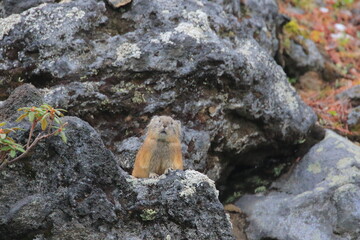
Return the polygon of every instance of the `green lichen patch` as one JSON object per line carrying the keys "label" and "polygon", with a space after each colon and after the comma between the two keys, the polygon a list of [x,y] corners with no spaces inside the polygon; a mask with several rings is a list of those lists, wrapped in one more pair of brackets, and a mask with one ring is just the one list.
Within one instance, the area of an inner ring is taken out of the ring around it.
{"label": "green lichen patch", "polygon": [[312,163],[314,164],[309,164],[308,168],[306,169],[310,172],[316,174],[321,172],[322,171],[320,163]]}

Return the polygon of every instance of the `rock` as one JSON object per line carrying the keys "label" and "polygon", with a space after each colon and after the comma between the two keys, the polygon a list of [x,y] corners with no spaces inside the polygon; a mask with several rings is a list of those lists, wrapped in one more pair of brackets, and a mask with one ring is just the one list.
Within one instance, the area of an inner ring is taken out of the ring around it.
{"label": "rock", "polygon": [[356,85],[356,86],[350,88],[340,93],[335,97],[338,99],[347,99],[351,102],[353,107],[359,106],[360,104],[360,85]]}
{"label": "rock", "polygon": [[131,172],[134,165],[136,154],[137,152],[140,148],[142,144],[144,139],[142,139],[135,137],[131,137],[123,141],[115,143],[115,149],[114,153],[117,155],[118,163],[123,169],[129,172]]}
{"label": "rock", "polygon": [[54,0],[3,0],[2,3],[4,7],[6,17],[12,14],[17,14],[22,12],[28,9],[39,5],[43,3],[53,3],[56,1]]}
{"label": "rock", "polygon": [[281,27],[289,21],[287,16],[285,16],[279,12],[279,10],[277,2],[273,0],[248,0],[244,2],[244,12],[241,19],[241,33],[242,33],[241,37],[246,38],[250,35],[267,51],[269,55],[273,57],[277,54],[279,47],[278,32]]}
{"label": "rock", "polygon": [[309,239],[332,240],[359,239],[360,233],[357,224],[360,220],[359,192],[360,188],[360,148],[346,139],[327,129],[326,138],[313,147],[290,173],[282,177],[272,185],[273,190],[267,194],[249,195],[244,196],[236,203],[248,216],[249,225],[245,232],[250,240],[270,238],[282,240],[289,239],[296,240]]}
{"label": "rock", "polygon": [[[188,1],[182,0],[162,1],[134,0],[129,8],[125,7],[119,11],[107,8],[103,2],[74,0],[70,2],[42,5],[27,10],[18,15],[14,14],[4,19],[4,27],[0,28],[0,90],[10,91],[9,83],[30,82],[40,89],[48,103],[61,108],[66,108],[70,114],[84,119],[99,131],[107,147],[116,153],[117,159],[126,161],[120,165],[128,169],[132,163],[128,160],[136,153],[137,142],[130,139],[141,137],[149,119],[154,115],[169,115],[181,121],[188,136],[184,136],[185,165],[208,174],[215,180],[226,177],[234,166],[261,166],[273,156],[290,156],[297,150],[299,140],[306,138],[316,120],[314,112],[302,102],[288,82],[285,74],[272,57],[277,50],[276,27],[281,16],[274,1],[264,0],[265,9],[255,1],[248,1],[246,7],[250,9],[251,21],[242,15],[241,21],[225,11],[226,3],[220,4],[216,1]],[[117,148],[126,144],[127,158],[123,158]]]}
{"label": "rock", "polygon": [[355,129],[359,126],[360,122],[360,85],[356,85],[356,86],[350,88],[336,95],[337,100],[338,99],[343,99],[349,101],[353,107],[350,111],[348,115],[348,117],[347,124],[348,124],[350,128],[354,128]]}
{"label": "rock", "polygon": [[[163,176],[158,180],[147,179],[143,180],[131,180],[137,195],[135,207],[130,209],[139,214],[143,221],[146,221],[144,214],[149,210],[154,210],[156,213],[156,220],[159,224],[154,224],[145,229],[145,234],[141,235],[148,239],[157,239],[155,238],[165,239],[168,235],[173,239],[220,239],[234,239],[231,233],[231,227],[228,217],[224,214],[222,204],[218,201],[213,201],[209,199],[217,199],[217,192],[213,181],[209,180],[206,176],[193,170],[186,170],[185,172],[177,171],[173,171],[167,176]],[[194,218],[189,210],[189,206],[193,206],[200,215]],[[184,232],[178,225],[188,225],[188,229]],[[168,217],[161,221],[161,217],[164,214]],[[217,226],[213,230],[209,226]],[[149,189],[154,189],[151,193]]]}
{"label": "rock", "polygon": [[131,2],[133,0],[107,0],[111,5],[112,6],[115,8],[118,8],[127,4]]}
{"label": "rock", "polygon": [[303,73],[308,71],[323,72],[325,68],[325,61],[321,54],[317,48],[315,43],[308,39],[303,38],[302,36],[298,36],[298,41],[290,40],[290,47],[286,52],[284,62],[286,63],[285,68],[287,73],[291,76],[298,76]]}
{"label": "rock", "polygon": [[186,159],[190,159],[193,161],[186,161],[184,165],[185,169],[192,169],[196,170],[201,171],[206,168],[208,153],[211,144],[210,140],[210,136],[208,132],[204,131],[197,131],[193,129],[189,129],[183,128],[183,145],[182,149],[183,155]]}
{"label": "rock", "polygon": [[5,10],[3,4],[3,2],[0,2],[0,18],[4,18],[5,16]]}
{"label": "rock", "polygon": [[231,223],[232,221],[233,233],[234,235],[237,240],[248,240],[248,238],[247,238],[244,230],[246,226],[246,216],[239,208],[232,204],[225,205],[225,211],[230,215]]}
{"label": "rock", "polygon": [[356,106],[358,107],[353,108],[350,112],[348,116],[347,124],[352,128],[356,128],[356,126],[360,126],[360,106]]}
{"label": "rock", "polygon": [[272,0],[249,0],[245,1],[227,0],[213,0],[216,2],[224,6],[224,10],[228,13],[233,15],[239,19],[240,24],[235,22],[234,24],[238,25],[238,30],[234,31],[240,38],[247,38],[250,36],[256,40],[262,48],[266,50],[268,54],[274,57],[277,52],[279,47],[279,43],[277,35],[278,29],[282,28],[282,25],[288,21],[286,16],[279,13],[276,1]]}
{"label": "rock", "polygon": [[15,90],[10,96],[10,97],[0,105],[0,122],[3,121],[13,121],[17,119],[20,115],[18,111],[16,111],[20,108],[25,107],[38,106],[42,104],[42,97],[40,93],[33,85],[29,84],[25,84],[15,89],[17,90]]}
{"label": "rock", "polygon": [[[0,30],[0,70],[6,70],[12,72],[23,70],[28,73],[23,77],[33,79],[37,86],[44,84],[52,78],[49,74],[50,71],[52,76],[61,77],[78,72],[85,68],[77,61],[78,57],[85,59],[93,54],[88,53],[92,45],[86,43],[85,40],[75,35],[81,31],[86,31],[98,26],[106,20],[106,17],[101,14],[105,11],[104,3],[92,1],[73,1],[75,2],[52,4],[44,4],[30,9],[20,14],[14,14],[2,20],[3,27]],[[9,82],[9,79],[4,79],[4,84]],[[41,65],[35,65],[36,62]]]}
{"label": "rock", "polygon": [[[227,239],[234,239],[231,232],[231,225],[222,205],[218,199],[218,192],[213,181],[206,176],[193,170],[181,171],[172,171],[155,179],[136,179],[130,176],[119,167],[114,156],[104,145],[98,133],[87,123],[76,117],[65,117],[60,120],[68,123],[65,132],[69,141],[65,144],[59,137],[53,137],[39,143],[27,158],[8,166],[0,172],[0,235],[2,240],[25,239],[59,240],[66,239],[72,240],[87,239]],[[26,99],[30,93],[21,89],[31,89],[35,95],[37,90],[29,85],[25,85],[16,90],[20,99]],[[13,106],[6,105],[10,110]],[[27,139],[24,135],[22,140]]]}

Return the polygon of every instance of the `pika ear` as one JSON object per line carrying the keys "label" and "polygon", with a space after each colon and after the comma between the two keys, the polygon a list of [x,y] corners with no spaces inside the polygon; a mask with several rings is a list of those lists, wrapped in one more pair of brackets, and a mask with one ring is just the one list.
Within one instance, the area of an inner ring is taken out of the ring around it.
{"label": "pika ear", "polygon": [[177,130],[179,134],[180,138],[182,138],[182,137],[181,122],[179,120],[175,120],[175,123],[177,127]]}
{"label": "pika ear", "polygon": [[153,116],[149,122],[144,130],[147,135],[149,128],[152,124],[158,120],[159,116],[155,115],[156,116]]}
{"label": "pika ear", "polygon": [[151,119],[151,121],[152,121],[159,118],[159,116],[158,115],[154,115]]}
{"label": "pika ear", "polygon": [[156,115],[152,117],[148,125],[148,126],[153,123],[159,120],[159,116]]}
{"label": "pika ear", "polygon": [[179,120],[175,120],[176,125],[180,128],[178,129],[181,129],[181,122]]}

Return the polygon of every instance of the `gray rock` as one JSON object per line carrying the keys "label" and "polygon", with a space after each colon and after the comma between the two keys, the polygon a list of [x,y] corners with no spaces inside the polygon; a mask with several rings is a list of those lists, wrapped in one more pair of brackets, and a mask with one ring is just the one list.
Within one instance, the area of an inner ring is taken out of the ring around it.
{"label": "gray rock", "polygon": [[123,141],[116,143],[115,144],[115,148],[116,147],[114,152],[118,157],[118,163],[123,169],[128,171],[129,172],[130,172],[134,165],[136,154],[137,152],[140,148],[143,142],[143,138],[141,141],[139,137],[131,137]]}
{"label": "gray rock", "polygon": [[[231,225],[222,205],[218,199],[218,194],[213,181],[206,176],[193,170],[181,171],[172,171],[155,179],[136,179],[131,177],[119,167],[114,156],[104,145],[98,133],[87,123],[75,117],[63,117],[62,121],[67,122],[66,133],[68,140],[66,144],[58,137],[53,137],[39,143],[34,150],[27,158],[8,166],[0,172],[0,235],[2,240],[25,239],[59,240],[66,239],[72,240],[87,239],[222,239],[234,239],[231,233]],[[19,99],[28,99],[27,91],[17,91]],[[27,87],[31,89],[30,85],[25,85],[19,89]]]}
{"label": "gray rock", "polygon": [[[97,3],[93,1],[79,1],[77,2],[41,5],[30,9],[20,14],[14,14],[2,20],[2,24],[0,27],[0,70],[8,70],[18,68],[30,70],[39,78],[46,78],[41,81],[45,81],[50,78],[46,74],[50,71],[53,76],[59,77],[80,72],[86,68],[85,61],[79,62],[79,58],[85,60],[93,55],[89,52],[93,43],[92,42],[86,43],[84,39],[78,37],[77,34],[81,31],[86,31],[98,26],[106,20],[106,17],[101,14],[106,10],[103,2]],[[44,72],[45,75],[40,75]],[[35,64],[37,61],[39,65]]]}
{"label": "gray rock", "polygon": [[[42,104],[43,102],[42,97],[40,93],[33,85],[29,84],[25,84],[15,89],[17,90],[15,90],[10,96],[10,97],[0,105],[0,121],[13,121],[17,119],[20,115],[20,114],[17,110],[20,108],[25,107],[38,106]],[[18,97],[21,96],[23,97]]]}
{"label": "gray rock", "polygon": [[298,36],[299,40],[297,41],[290,40],[290,47],[284,59],[285,63],[285,67],[287,71],[287,73],[294,76],[298,76],[306,72],[311,71],[315,71],[320,72],[324,71],[325,61],[321,54],[317,48],[315,43],[309,39],[306,39],[301,36]]}
{"label": "gray rock", "polygon": [[[316,121],[314,112],[302,102],[288,82],[285,74],[271,56],[276,52],[275,28],[280,24],[276,22],[279,16],[275,2],[268,0],[261,1],[267,6],[265,10],[256,1],[249,1],[248,6],[253,24],[248,24],[246,17],[241,21],[224,11],[224,5],[210,1],[160,1],[136,0],[131,3],[131,7],[115,11],[105,7],[104,3],[91,0],[42,5],[5,18],[0,28],[0,90],[9,89],[8,84],[23,79],[41,88],[47,102],[68,110],[69,114],[81,117],[99,131],[107,147],[114,150],[133,137],[141,137],[149,119],[154,115],[166,114],[180,120],[191,135],[205,144],[196,143],[193,150],[189,139],[184,148],[190,150],[187,156],[186,165],[213,175],[212,179],[219,179],[222,170],[236,165],[257,166],[267,162],[272,155],[285,156],[293,153],[300,139],[304,139]],[[256,29],[261,29],[258,40],[253,38]],[[122,166],[129,166],[129,161],[124,159]],[[265,40],[269,32],[272,38]]]}
{"label": "gray rock", "polygon": [[344,99],[349,101],[353,107],[350,111],[348,115],[348,119],[347,122],[350,127],[353,128],[360,124],[360,84],[356,86],[352,87],[349,89],[342,92],[337,95],[336,96],[337,99]]}
{"label": "gray rock", "polygon": [[356,127],[354,126],[360,125],[360,106],[353,108],[350,112],[348,116],[347,124],[351,127]]}
{"label": "gray rock", "polygon": [[351,88],[340,93],[335,97],[338,99],[348,99],[352,104],[355,107],[360,105],[360,85],[356,85],[358,86],[351,87]]}
{"label": "gray rock", "polygon": [[208,154],[207,154],[210,148],[210,136],[208,132],[204,131],[197,131],[193,129],[183,129],[183,147],[182,151],[185,159],[184,162],[184,167],[188,169],[192,169],[201,171],[206,168]]}
{"label": "gray rock", "polygon": [[130,0],[107,0],[111,6],[115,7],[113,8],[118,8],[130,3],[132,1]]}
{"label": "gray rock", "polygon": [[[277,52],[279,48],[278,33],[279,29],[287,22],[287,18],[279,13],[277,2],[273,0],[250,0],[245,2],[245,12],[240,20],[242,21],[241,28],[242,37],[247,37],[251,34],[256,41],[269,53],[273,58]],[[247,15],[251,15],[250,19]]]}
{"label": "gray rock", "polygon": [[4,7],[3,2],[0,2],[0,18],[4,18],[5,16],[5,11]]}
{"label": "gray rock", "polygon": [[236,21],[233,23],[236,27],[233,33],[242,38],[247,38],[250,36],[256,40],[262,48],[266,50],[273,58],[279,49],[279,43],[277,35],[278,34],[278,30],[282,28],[282,25],[286,23],[287,17],[279,13],[276,1],[272,0],[250,0],[246,1],[226,0],[212,0],[215,2],[222,5],[226,12],[233,15],[239,19],[240,24]]}
{"label": "gray rock", "polygon": [[56,1],[54,0],[2,0],[5,12],[5,15],[8,16],[12,14],[17,14],[22,12],[28,9],[39,5],[43,3],[53,3]]}
{"label": "gray rock", "polygon": [[308,239],[337,240],[359,239],[360,231],[356,224],[360,221],[359,189],[360,185],[360,148],[346,139],[328,130],[325,139],[313,147],[304,157],[292,172],[281,178],[272,185],[274,190],[266,195],[245,195],[236,204],[248,215],[249,225],[246,231],[250,240],[269,238],[283,240],[289,239],[296,240]]}

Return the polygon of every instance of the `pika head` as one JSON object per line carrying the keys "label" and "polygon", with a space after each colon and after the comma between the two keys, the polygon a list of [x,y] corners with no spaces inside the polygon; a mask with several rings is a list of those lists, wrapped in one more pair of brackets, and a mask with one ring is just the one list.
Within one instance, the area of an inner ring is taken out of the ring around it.
{"label": "pika head", "polygon": [[132,174],[132,176],[139,178],[147,178],[150,176],[163,174],[167,169],[182,170],[183,166],[181,146],[181,123],[167,116],[154,116],[151,120],[147,127],[147,133],[143,144],[140,148],[136,156],[134,167]]}
{"label": "pika head", "polygon": [[170,142],[179,141],[179,140],[181,136],[181,125],[180,121],[175,120],[172,118],[168,116],[154,116],[147,127],[147,137],[151,138],[151,139],[159,141]]}

